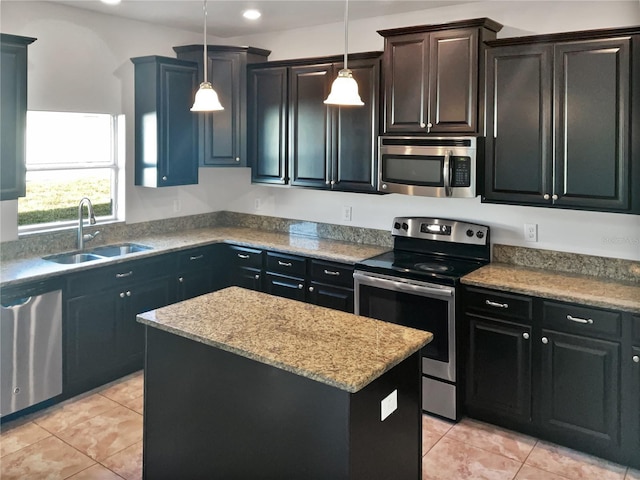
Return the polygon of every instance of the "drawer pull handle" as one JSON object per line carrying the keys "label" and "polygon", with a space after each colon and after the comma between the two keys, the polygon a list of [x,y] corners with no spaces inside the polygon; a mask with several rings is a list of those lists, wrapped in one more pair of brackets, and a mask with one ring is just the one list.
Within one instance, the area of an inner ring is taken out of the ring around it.
{"label": "drawer pull handle", "polygon": [[488,300],[485,300],[486,305],[487,305],[492,307],[508,309],[508,304],[506,303],[502,303],[494,302],[490,300],[486,299]]}
{"label": "drawer pull handle", "polygon": [[190,260],[193,261],[198,260],[204,258],[204,256],[202,253],[201,255],[195,256],[190,256]]}
{"label": "drawer pull handle", "polygon": [[133,275],[133,271],[128,271],[130,272],[120,273],[116,273],[116,278],[125,278],[130,276]]}
{"label": "drawer pull handle", "polygon": [[249,257],[249,255],[247,254],[242,254],[238,253],[237,256],[238,258],[243,259],[248,259]]}
{"label": "drawer pull handle", "polygon": [[290,262],[286,262],[278,261],[278,265],[286,267],[291,267],[292,265],[292,263]]}
{"label": "drawer pull handle", "polygon": [[635,354],[632,358],[632,361],[635,363],[640,363],[640,356],[636,355]]}
{"label": "drawer pull handle", "polygon": [[570,315],[567,315],[566,318],[571,321],[578,323],[585,324],[593,324],[593,320],[589,318],[590,319],[585,319],[577,317],[574,317]]}
{"label": "drawer pull handle", "polygon": [[332,271],[325,269],[324,270],[324,274],[334,276],[339,276],[340,274],[340,272],[338,271]]}

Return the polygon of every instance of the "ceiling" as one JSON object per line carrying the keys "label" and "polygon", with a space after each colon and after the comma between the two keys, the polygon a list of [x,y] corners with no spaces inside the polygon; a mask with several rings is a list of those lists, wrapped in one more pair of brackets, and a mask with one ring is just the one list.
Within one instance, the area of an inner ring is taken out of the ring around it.
{"label": "ceiling", "polygon": [[[341,0],[207,0],[207,28],[209,34],[223,38],[286,30],[294,27],[305,27],[344,21],[345,2]],[[120,5],[110,6],[96,0],[49,0],[50,2],[155,24],[196,32],[203,32],[203,0],[121,0]],[[468,3],[476,0],[350,0],[349,5],[349,20],[383,16],[451,5]],[[242,18],[242,12],[249,8],[258,8],[262,13],[262,17],[256,21],[250,21]]]}

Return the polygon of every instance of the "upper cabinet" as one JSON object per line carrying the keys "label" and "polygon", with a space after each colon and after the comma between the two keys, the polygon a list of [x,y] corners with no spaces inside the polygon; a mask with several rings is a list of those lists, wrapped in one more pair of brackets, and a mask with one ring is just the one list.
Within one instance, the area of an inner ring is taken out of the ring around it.
{"label": "upper cabinet", "polygon": [[168,57],[146,56],[131,59],[135,66],[135,185],[150,187],[161,187],[194,184],[198,184],[198,146],[197,115],[190,111],[194,95],[198,87],[198,69],[195,63]]}
{"label": "upper cabinet", "polygon": [[436,134],[459,133],[470,134],[483,132],[483,78],[482,61],[485,49],[485,41],[494,39],[503,25],[486,18],[482,18],[439,25],[428,25],[377,31],[385,38],[384,59],[384,120],[384,134]]}
{"label": "upper cabinet", "polygon": [[342,66],[341,57],[330,57],[274,62],[250,66],[248,70],[249,114],[249,151],[253,182],[284,184],[295,186],[358,192],[372,192],[376,190],[377,138],[379,127],[379,94],[381,63],[380,51],[349,56],[348,66],[358,84],[360,95],[366,105],[359,107],[338,107],[324,104],[333,82]]}
{"label": "upper cabinet", "polygon": [[[250,47],[243,47],[207,45],[207,70],[208,78],[217,94],[224,110],[220,111],[198,113],[199,129],[199,162],[201,166],[246,166],[247,97],[246,68],[248,64],[266,61],[271,51]],[[198,63],[198,78],[203,80],[204,45],[188,45],[173,48],[178,58]]]}
{"label": "upper cabinet", "polygon": [[630,93],[640,88],[640,58],[630,53],[640,48],[640,29],[634,28],[607,30],[507,39],[489,42],[490,48],[487,53],[487,127],[484,201],[618,212],[638,212],[640,205],[638,188],[632,189],[633,184],[640,185],[640,98]]}
{"label": "upper cabinet", "polygon": [[0,177],[0,200],[14,200],[25,195],[26,188],[25,179],[26,121],[27,105],[27,47],[37,39],[6,34],[0,34],[0,88],[1,92],[0,107],[0,169],[2,173]]}

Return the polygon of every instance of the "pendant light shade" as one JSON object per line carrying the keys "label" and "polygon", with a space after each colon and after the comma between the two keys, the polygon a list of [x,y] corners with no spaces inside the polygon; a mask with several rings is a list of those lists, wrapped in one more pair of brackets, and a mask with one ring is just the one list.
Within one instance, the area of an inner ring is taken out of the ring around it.
{"label": "pendant light shade", "polygon": [[210,83],[207,79],[207,4],[207,0],[203,0],[204,22],[204,32],[203,55],[203,61],[204,79],[195,95],[194,104],[190,110],[193,112],[219,111],[224,109],[220,102],[217,94]]}
{"label": "pendant light shade", "polygon": [[345,0],[345,17],[344,21],[345,37],[344,68],[339,71],[338,76],[333,82],[330,93],[324,103],[332,105],[357,106],[365,105],[359,95],[357,82],[353,77],[352,72],[347,65],[348,41],[348,0]]}

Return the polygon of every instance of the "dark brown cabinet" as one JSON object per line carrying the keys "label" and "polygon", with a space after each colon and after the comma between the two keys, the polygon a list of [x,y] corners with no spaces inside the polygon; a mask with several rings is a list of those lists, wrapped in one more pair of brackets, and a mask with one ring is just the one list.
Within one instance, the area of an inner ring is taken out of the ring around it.
{"label": "dark brown cabinet", "polygon": [[331,85],[342,65],[339,57],[327,57],[303,60],[283,61],[249,67],[249,149],[253,182],[288,184],[295,186],[361,192],[372,192],[376,190],[377,139],[379,118],[380,52],[351,55],[348,65],[359,85],[359,92],[365,104],[363,107],[344,107],[328,106],[323,103],[329,93]]}
{"label": "dark brown cabinet", "polygon": [[485,18],[440,25],[428,25],[377,31],[385,38],[384,61],[384,97],[385,113],[384,134],[447,133],[481,133],[483,129],[482,115],[484,111],[482,94],[483,90],[482,60],[484,56],[484,42],[495,38],[502,25]]}
{"label": "dark brown cabinet", "polygon": [[198,143],[197,116],[190,110],[193,100],[193,96],[198,87],[197,76],[197,67],[195,63],[167,57],[148,56],[131,59],[135,66],[135,185],[150,187],[163,187],[194,184],[198,184]]}
{"label": "dark brown cabinet", "polygon": [[[467,286],[464,291],[465,322],[469,333],[466,402],[467,413],[471,416],[619,462],[636,465],[638,461],[630,452],[637,452],[640,398],[638,392],[639,369],[633,359],[634,348],[629,330],[631,316],[615,311]],[[624,363],[624,356],[629,356],[628,363]]]}
{"label": "dark brown cabinet", "polygon": [[[271,51],[250,47],[207,45],[207,72],[208,78],[217,94],[224,110],[213,112],[205,112],[197,114],[199,125],[199,165],[204,166],[246,166],[247,98],[247,85],[246,68],[248,64],[266,61]],[[179,59],[192,61],[198,64],[198,77],[200,82],[204,77],[203,63],[204,59],[204,48],[202,44],[173,47]]]}
{"label": "dark brown cabinet", "polygon": [[639,178],[633,163],[634,151],[639,148],[638,127],[632,122],[631,93],[637,81],[631,74],[633,68],[638,69],[631,54],[634,42],[640,43],[640,37],[630,29],[507,39],[489,42],[490,48],[487,53],[487,128],[484,201],[488,202],[551,206],[565,208],[626,212],[637,210],[637,192],[632,191],[632,184]]}
{"label": "dark brown cabinet", "polygon": [[13,200],[26,195],[25,162],[26,136],[27,94],[27,51],[28,45],[34,42],[35,38],[25,37],[6,34],[0,34],[0,88],[1,92],[0,107],[0,168],[2,172],[0,179],[0,200]]}

